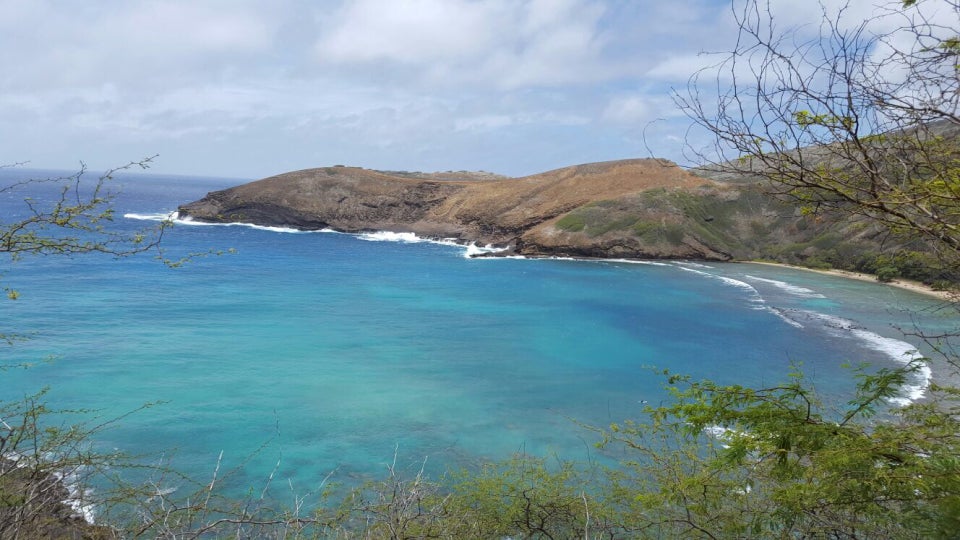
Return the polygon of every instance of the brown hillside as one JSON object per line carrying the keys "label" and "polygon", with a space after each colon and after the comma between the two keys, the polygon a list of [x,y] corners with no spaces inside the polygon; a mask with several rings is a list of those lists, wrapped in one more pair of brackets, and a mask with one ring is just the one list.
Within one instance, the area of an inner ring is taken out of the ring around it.
{"label": "brown hillside", "polygon": [[521,178],[493,178],[485,172],[478,180],[462,172],[455,180],[439,180],[433,175],[382,172],[353,167],[331,167],[291,172],[209,194],[205,198],[179,208],[182,216],[211,222],[241,222],[298,227],[307,229],[330,228],[347,232],[378,230],[410,232],[437,237],[454,237],[464,241],[505,244],[513,243],[529,229],[591,202],[614,199],[655,188],[665,187],[687,189],[708,184],[712,181],[695,176],[664,160],[637,159],[572,166]]}
{"label": "brown hillside", "polygon": [[493,183],[472,183],[465,189],[447,198],[435,211],[438,217],[468,223],[477,221],[495,223],[505,235],[515,234],[590,202],[612,199],[658,187],[676,187],[689,188],[707,183],[705,179],[691,175],[674,164],[663,160],[637,159],[572,166],[512,180]]}

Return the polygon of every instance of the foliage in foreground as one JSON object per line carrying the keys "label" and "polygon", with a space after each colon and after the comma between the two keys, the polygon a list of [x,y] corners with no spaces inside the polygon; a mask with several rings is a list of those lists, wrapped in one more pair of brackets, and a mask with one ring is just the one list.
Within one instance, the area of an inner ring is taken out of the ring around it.
{"label": "foliage in foreground", "polygon": [[[903,368],[860,372],[856,395],[842,407],[825,407],[808,381],[795,372],[781,385],[757,389],[665,375],[675,401],[665,406],[647,409],[643,420],[599,429],[605,449],[620,457],[620,466],[605,468],[523,457],[431,482],[419,472],[408,478],[391,466],[386,477],[333,499],[319,493],[314,501],[295,496],[293,504],[276,504],[268,485],[240,500],[225,497],[219,466],[209,480],[183,479],[164,467],[152,468],[145,483],[126,484],[124,472],[139,471],[142,466],[115,454],[94,452],[91,439],[110,424],[59,424],[36,396],[0,409],[0,538],[70,537],[183,538],[211,537],[350,538],[950,538],[960,529],[959,390],[954,386],[932,386],[929,400],[893,410],[887,404],[920,363],[915,362]],[[740,43],[727,65],[736,80],[738,65],[748,64],[757,80],[738,85],[721,97],[719,114],[710,118],[700,101],[686,101],[687,111],[739,158],[718,164],[739,172],[764,175],[813,212],[844,212],[870,219],[893,235],[923,237],[944,267],[957,270],[960,251],[960,184],[956,154],[930,126],[960,123],[956,115],[957,22],[944,20],[933,26],[921,18],[907,19],[901,30],[912,32],[919,46],[892,51],[877,64],[870,47],[893,35],[864,41],[864,27],[847,30],[825,13],[826,36],[795,51],[781,50],[795,42],[774,37],[761,26],[765,3],[745,1]],[[107,232],[88,220],[105,201],[97,195],[77,213],[36,213],[40,243],[9,243],[16,236],[0,236],[0,252],[17,255],[16,245],[32,246],[37,254],[91,251],[110,243],[45,245],[47,230],[88,223],[85,235]],[[91,481],[103,525],[91,529],[64,517],[62,475],[72,476],[75,497]],[[909,68],[906,82],[879,80],[892,62]],[[171,481],[194,488],[170,492]],[[945,2],[955,17],[960,8],[956,2]],[[827,88],[805,83],[823,78]],[[925,2],[904,1],[905,9]]]}
{"label": "foliage in foreground", "polygon": [[[665,374],[674,401],[670,405],[647,408],[644,420],[598,429],[605,450],[621,458],[617,466],[605,467],[523,456],[431,481],[421,471],[408,475],[391,464],[384,478],[342,494],[326,492],[278,504],[269,483],[240,500],[222,495],[226,475],[217,468],[210,479],[189,481],[162,467],[151,468],[148,480],[137,485],[123,483],[124,474],[144,467],[119,455],[92,452],[89,440],[109,424],[53,427],[45,421],[54,414],[32,397],[19,408],[5,407],[0,446],[9,458],[0,469],[0,538],[34,538],[70,530],[94,538],[187,538],[208,537],[359,538],[950,538],[960,527],[960,426],[955,390],[935,388],[936,400],[913,404],[879,420],[916,364],[903,369],[859,373],[858,393],[841,409],[825,408],[799,371],[781,385],[759,389],[723,385]],[[56,508],[65,495],[63,484],[52,480],[69,473],[74,489],[94,483],[97,491],[71,493],[98,508],[100,527],[90,528],[69,520],[63,508]],[[195,487],[172,491],[170,485]]]}

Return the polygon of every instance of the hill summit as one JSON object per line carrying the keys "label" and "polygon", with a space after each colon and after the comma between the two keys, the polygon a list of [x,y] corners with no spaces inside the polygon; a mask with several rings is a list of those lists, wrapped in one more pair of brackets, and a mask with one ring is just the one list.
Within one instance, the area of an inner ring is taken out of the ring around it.
{"label": "hill summit", "polygon": [[817,266],[850,267],[866,253],[875,255],[881,248],[880,232],[850,215],[830,221],[801,214],[796,208],[767,194],[762,183],[752,179],[707,178],[662,159],[634,159],[576,165],[514,179],[484,172],[411,173],[338,166],[317,168],[285,173],[213,193],[179,208],[180,217],[208,222],[237,222],[311,230],[330,229],[349,233],[379,231],[408,232],[430,238],[452,238],[464,243],[492,244],[508,248],[505,253],[518,255],[653,259],[746,260],[759,258]]}

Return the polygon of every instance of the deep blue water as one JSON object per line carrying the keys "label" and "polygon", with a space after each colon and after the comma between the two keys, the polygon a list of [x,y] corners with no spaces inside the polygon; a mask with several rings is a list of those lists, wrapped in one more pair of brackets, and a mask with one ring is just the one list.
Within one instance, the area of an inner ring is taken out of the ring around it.
{"label": "deep blue water", "polygon": [[[594,455],[595,434],[577,427],[574,420],[600,426],[636,417],[645,402],[667,399],[653,367],[729,383],[760,385],[782,381],[791,363],[801,363],[826,399],[843,400],[853,388],[851,373],[840,364],[866,361],[891,367],[902,353],[923,345],[898,331],[918,324],[931,331],[953,327],[955,319],[934,300],[890,287],[789,269],[747,264],[642,264],[608,261],[469,259],[464,247],[427,243],[392,242],[335,233],[292,233],[242,227],[177,224],[163,238],[169,256],[231,248],[235,253],[197,258],[181,268],[169,269],[148,255],[118,260],[107,256],[44,257],[2,262],[2,284],[20,291],[20,300],[0,302],[0,329],[33,333],[33,339],[3,350],[5,363],[52,361],[1,373],[0,399],[14,399],[48,385],[54,406],[94,408],[108,418],[157,400],[165,403],[127,417],[94,441],[102,447],[171,458],[176,467],[200,478],[208,478],[222,450],[224,469],[250,462],[232,481],[238,486],[261,485],[279,460],[278,481],[302,492],[317,488],[328,473],[345,484],[381,472],[397,451],[400,463],[427,464],[431,473],[523,452],[582,460]],[[151,221],[119,217],[124,214],[155,215],[240,181],[130,174],[117,182],[118,229],[150,227]],[[0,198],[0,215],[12,216],[22,208],[22,192]],[[4,170],[0,179],[6,182],[25,171]]]}

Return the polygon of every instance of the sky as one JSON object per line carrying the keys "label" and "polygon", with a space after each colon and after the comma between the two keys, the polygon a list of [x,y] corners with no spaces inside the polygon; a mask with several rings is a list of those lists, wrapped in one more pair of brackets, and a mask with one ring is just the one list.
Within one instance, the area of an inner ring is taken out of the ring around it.
{"label": "sky", "polygon": [[[0,0],[0,163],[24,162],[35,168],[76,169],[82,161],[94,171],[155,155],[150,172],[255,179],[294,170],[340,164],[385,170],[484,170],[516,177],[579,163],[656,156],[686,164],[683,149],[690,122],[672,103],[671,88],[683,89],[693,71],[716,60],[710,53],[731,49],[737,32],[728,0],[88,0]],[[801,23],[819,14],[805,1],[772,0],[784,21]],[[873,1],[853,1],[854,7],[870,7]]]}

